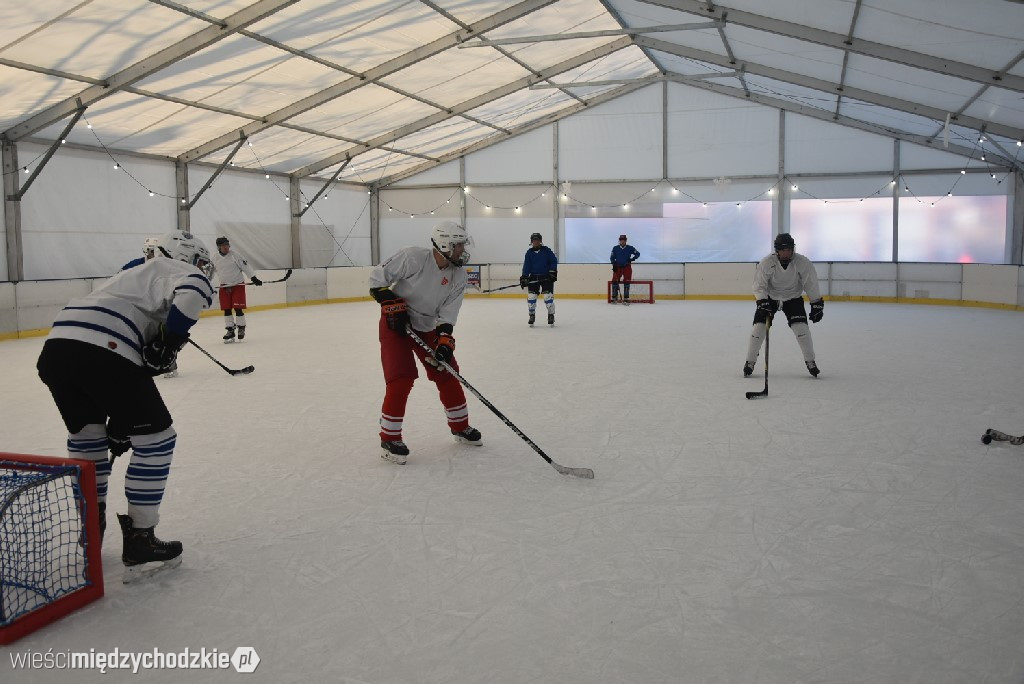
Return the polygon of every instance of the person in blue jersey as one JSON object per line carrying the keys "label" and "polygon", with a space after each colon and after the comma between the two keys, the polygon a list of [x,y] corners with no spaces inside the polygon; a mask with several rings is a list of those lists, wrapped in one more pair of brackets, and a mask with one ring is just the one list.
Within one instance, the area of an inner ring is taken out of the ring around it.
{"label": "person in blue jersey", "polygon": [[93,292],[70,302],[57,316],[37,362],[38,374],[50,391],[66,427],[68,456],[95,462],[101,527],[104,531],[107,487],[110,473],[108,421],[122,428],[133,452],[125,475],[126,515],[118,514],[123,536],[122,560],[126,567],[125,582],[135,572],[143,573],[154,569],[146,564],[178,565],[182,551],[181,542],[163,542],[154,536],[177,437],[172,418],[152,378],[170,368],[202,311],[213,303],[210,253],[200,240],[187,233],[174,232],[160,238],[155,248],[156,256],[143,264],[118,273]]}
{"label": "person in blue jersey", "polygon": [[533,326],[535,322],[535,313],[538,296],[542,296],[547,310],[547,323],[553,327],[555,320],[554,285],[557,279],[558,259],[550,248],[542,244],[542,234],[534,232],[530,237],[531,245],[526,252],[520,282],[520,287],[527,290],[528,313],[528,325]]}
{"label": "person in blue jersey", "polygon": [[124,264],[120,270],[122,271],[141,265],[154,257],[155,247],[159,240],[160,239],[155,237],[145,238],[143,249],[143,256],[134,259]]}
{"label": "person in blue jersey", "polygon": [[[632,246],[627,243],[628,238],[624,234],[619,236],[617,245],[613,246],[610,257],[613,272],[612,295],[611,303],[629,303],[630,285],[632,278],[632,263],[640,257],[640,253]],[[619,282],[623,280],[623,297],[619,296]]]}

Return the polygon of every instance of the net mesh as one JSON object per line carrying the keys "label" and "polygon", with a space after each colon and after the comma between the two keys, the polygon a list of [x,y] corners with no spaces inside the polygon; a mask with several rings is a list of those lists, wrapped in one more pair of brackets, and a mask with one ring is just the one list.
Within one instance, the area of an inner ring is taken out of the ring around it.
{"label": "net mesh", "polygon": [[[634,280],[629,282],[629,294],[628,301],[631,303],[654,303],[654,298],[653,281],[645,280]],[[616,289],[614,281],[607,281],[607,301],[611,302],[617,291],[618,299],[625,299],[625,285],[624,281],[619,281]]]}
{"label": "net mesh", "polygon": [[0,459],[0,627],[4,627],[20,617],[57,599],[90,584],[86,551],[84,500],[79,487],[79,467],[75,465],[57,466],[24,463]]}

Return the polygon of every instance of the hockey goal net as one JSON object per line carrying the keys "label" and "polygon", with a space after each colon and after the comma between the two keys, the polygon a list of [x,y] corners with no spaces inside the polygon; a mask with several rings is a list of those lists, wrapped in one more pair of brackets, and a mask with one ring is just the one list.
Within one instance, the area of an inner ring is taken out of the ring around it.
{"label": "hockey goal net", "polygon": [[100,539],[94,463],[83,460],[0,453],[0,644],[7,644],[101,597],[104,591],[100,555]]}
{"label": "hockey goal net", "polygon": [[629,289],[628,303],[645,303],[652,304],[655,302],[653,286],[653,281],[647,280],[634,280],[629,282],[621,281],[618,282],[618,288],[615,288],[615,281],[607,281],[607,301],[613,304],[613,292],[617,289],[618,296],[615,302],[622,302],[626,301],[625,293],[627,285]]}

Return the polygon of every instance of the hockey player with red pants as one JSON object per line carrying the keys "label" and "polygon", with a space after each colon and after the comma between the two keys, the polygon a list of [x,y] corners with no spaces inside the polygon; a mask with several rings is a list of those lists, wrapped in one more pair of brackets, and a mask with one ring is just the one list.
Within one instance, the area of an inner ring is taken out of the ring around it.
{"label": "hockey player with red pants", "polygon": [[[408,397],[419,373],[416,364],[418,358],[429,378],[437,387],[449,429],[457,441],[474,445],[482,444],[481,432],[470,426],[466,398],[459,380],[443,369],[438,362],[443,361],[457,371],[459,367],[454,357],[455,342],[452,334],[461,304],[467,279],[463,265],[469,260],[466,248],[469,239],[464,229],[452,222],[443,222],[434,228],[432,238],[433,248],[409,247],[403,249],[372,271],[370,278],[370,293],[381,306],[379,333],[382,366],[386,387],[380,418],[381,458],[400,465],[406,464],[409,451],[401,436]],[[420,347],[407,333],[410,328],[434,350],[432,355]]]}

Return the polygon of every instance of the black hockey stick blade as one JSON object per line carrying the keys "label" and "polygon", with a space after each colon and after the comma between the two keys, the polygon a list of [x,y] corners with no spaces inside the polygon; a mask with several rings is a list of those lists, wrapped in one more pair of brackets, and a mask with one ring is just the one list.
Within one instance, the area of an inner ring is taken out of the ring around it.
{"label": "black hockey stick blade", "polygon": [[745,395],[747,400],[763,397],[768,397],[768,391],[767,386],[764,390],[756,392],[746,392]]}
{"label": "black hockey stick blade", "polygon": [[284,276],[278,279],[272,280],[267,281],[267,280],[262,281],[263,284],[271,284],[276,283],[283,282],[289,279],[292,273],[292,269],[288,268]]}
{"label": "black hockey stick blade", "polygon": [[226,372],[233,376],[236,375],[250,374],[256,369],[251,365],[241,369],[233,369],[229,368],[214,357],[202,347],[189,338],[187,341],[195,347]]}

